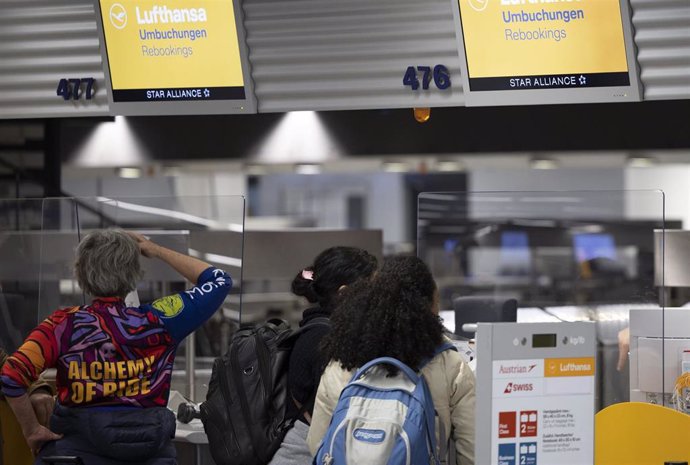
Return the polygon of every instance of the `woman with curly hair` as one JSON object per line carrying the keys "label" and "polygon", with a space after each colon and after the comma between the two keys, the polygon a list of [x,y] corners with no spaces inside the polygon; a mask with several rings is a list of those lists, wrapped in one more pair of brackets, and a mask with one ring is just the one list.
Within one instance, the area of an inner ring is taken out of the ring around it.
{"label": "woman with curly hair", "polygon": [[[325,435],[341,392],[351,379],[355,370],[371,360],[380,357],[392,357],[421,372],[428,384],[440,427],[436,432],[445,432],[445,437],[438,437],[439,444],[446,443],[452,438],[455,446],[456,462],[461,465],[474,465],[475,395],[475,377],[458,352],[446,351],[434,356],[435,350],[444,342],[443,327],[438,315],[439,305],[437,288],[428,267],[417,257],[397,257],[388,260],[372,280],[353,286],[343,295],[341,303],[331,317],[332,330],[325,338],[322,346],[329,361],[318,387],[309,435],[307,439],[311,452],[315,454],[321,441]],[[395,370],[391,367],[389,373],[395,375]]]}

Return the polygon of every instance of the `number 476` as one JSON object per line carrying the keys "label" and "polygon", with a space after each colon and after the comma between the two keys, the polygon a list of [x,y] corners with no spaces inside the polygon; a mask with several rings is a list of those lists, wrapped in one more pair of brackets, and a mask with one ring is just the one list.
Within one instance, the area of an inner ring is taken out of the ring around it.
{"label": "number 476", "polygon": [[451,83],[449,71],[446,66],[438,64],[434,67],[432,72],[432,68],[428,66],[416,66],[418,67],[409,66],[406,71],[403,78],[403,84],[406,86],[410,86],[412,90],[419,90],[419,81],[417,72],[422,72],[422,89],[425,90],[429,89],[429,85],[433,76],[434,83],[439,90],[444,90],[450,87]]}

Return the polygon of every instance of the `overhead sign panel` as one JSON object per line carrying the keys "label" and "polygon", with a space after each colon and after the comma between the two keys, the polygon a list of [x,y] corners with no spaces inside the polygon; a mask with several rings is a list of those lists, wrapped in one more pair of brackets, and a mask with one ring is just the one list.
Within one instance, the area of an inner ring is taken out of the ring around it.
{"label": "overhead sign panel", "polygon": [[255,112],[255,106],[244,45],[239,6],[231,0],[98,0],[103,55],[109,87],[112,108],[116,114],[237,113]]}
{"label": "overhead sign panel", "polygon": [[452,0],[457,14],[458,38],[463,67],[463,83],[467,105],[539,104],[620,101],[636,101],[641,100],[627,0]]}

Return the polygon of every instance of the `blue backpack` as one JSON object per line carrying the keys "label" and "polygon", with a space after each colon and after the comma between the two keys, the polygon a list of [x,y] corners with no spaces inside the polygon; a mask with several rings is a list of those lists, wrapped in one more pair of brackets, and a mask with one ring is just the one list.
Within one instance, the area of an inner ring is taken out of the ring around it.
{"label": "blue backpack", "polygon": [[[436,451],[435,410],[429,389],[424,378],[399,360],[383,356],[368,362],[357,371],[341,394],[326,434],[318,449],[313,464],[318,465],[439,465],[440,461]],[[446,350],[457,350],[451,343],[445,343],[435,351],[434,356]],[[390,365],[399,369],[397,376],[388,376],[387,370],[382,365]],[[424,366],[430,359],[420,366]]]}

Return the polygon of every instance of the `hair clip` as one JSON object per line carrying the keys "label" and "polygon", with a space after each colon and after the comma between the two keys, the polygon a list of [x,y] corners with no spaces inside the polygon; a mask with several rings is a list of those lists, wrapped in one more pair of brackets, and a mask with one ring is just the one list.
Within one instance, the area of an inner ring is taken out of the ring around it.
{"label": "hair clip", "polygon": [[305,269],[301,271],[302,278],[303,278],[310,281],[313,281],[314,277],[314,272],[311,270]]}

